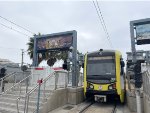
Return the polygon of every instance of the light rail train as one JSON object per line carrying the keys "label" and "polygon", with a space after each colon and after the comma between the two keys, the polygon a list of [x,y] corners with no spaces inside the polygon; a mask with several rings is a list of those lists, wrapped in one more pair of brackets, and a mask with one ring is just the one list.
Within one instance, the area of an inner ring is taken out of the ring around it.
{"label": "light rail train", "polygon": [[84,61],[84,93],[86,98],[88,98],[92,96],[94,97],[96,101],[103,101],[103,102],[107,101],[107,98],[110,97],[119,97],[119,98],[122,104],[124,102],[125,88],[125,80],[124,67],[124,63],[122,59],[122,56],[120,52],[116,50],[107,50],[99,49],[101,50],[85,54]]}

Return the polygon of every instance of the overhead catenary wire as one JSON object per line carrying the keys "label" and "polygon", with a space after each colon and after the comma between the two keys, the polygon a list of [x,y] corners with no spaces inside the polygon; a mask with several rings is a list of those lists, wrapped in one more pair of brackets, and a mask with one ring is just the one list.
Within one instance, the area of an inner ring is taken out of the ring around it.
{"label": "overhead catenary wire", "polygon": [[[109,33],[108,32],[104,19],[99,5],[97,0],[96,0],[96,4],[95,4],[94,0],[92,1],[96,10],[96,12],[97,14],[103,29],[106,35],[106,36],[111,48],[113,48],[112,42],[111,42]],[[95,5],[97,4],[97,6]]]}
{"label": "overhead catenary wire", "polygon": [[18,48],[12,48],[0,46],[0,49],[4,49],[13,50],[21,50]]}
{"label": "overhead catenary wire", "polygon": [[15,29],[4,24],[0,23],[0,25],[4,26],[5,27],[14,31],[20,34],[24,35],[28,37],[32,37],[28,35]]}
{"label": "overhead catenary wire", "polygon": [[9,22],[24,30],[34,35],[36,34],[31,31],[23,27],[22,26],[15,23],[11,21],[4,17],[0,16],[0,18],[4,19],[4,20]]}
{"label": "overhead catenary wire", "polygon": [[106,25],[101,11],[98,1],[96,0],[96,2],[98,9],[99,13],[101,17],[102,22],[106,32],[109,37],[109,41],[110,39],[110,38]]}

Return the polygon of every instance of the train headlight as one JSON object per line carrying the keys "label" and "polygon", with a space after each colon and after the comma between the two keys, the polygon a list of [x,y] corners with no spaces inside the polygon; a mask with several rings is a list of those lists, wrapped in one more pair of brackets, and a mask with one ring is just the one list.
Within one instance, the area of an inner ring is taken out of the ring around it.
{"label": "train headlight", "polygon": [[115,83],[112,85],[113,89],[116,89],[116,84]]}
{"label": "train headlight", "polygon": [[108,86],[109,91],[110,90],[113,89],[116,89],[116,84],[115,83]]}
{"label": "train headlight", "polygon": [[112,85],[111,85],[107,88],[111,90],[112,89],[113,89]]}
{"label": "train headlight", "polygon": [[89,87],[91,88],[89,89],[94,89],[94,87],[91,83]]}

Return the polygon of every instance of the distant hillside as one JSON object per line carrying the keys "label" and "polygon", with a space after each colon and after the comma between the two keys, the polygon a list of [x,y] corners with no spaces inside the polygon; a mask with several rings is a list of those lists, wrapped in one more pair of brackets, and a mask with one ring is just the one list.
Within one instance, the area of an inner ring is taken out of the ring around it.
{"label": "distant hillside", "polygon": [[15,63],[7,59],[4,59],[0,58],[0,67],[6,66],[15,67],[19,67],[19,64],[17,63]]}

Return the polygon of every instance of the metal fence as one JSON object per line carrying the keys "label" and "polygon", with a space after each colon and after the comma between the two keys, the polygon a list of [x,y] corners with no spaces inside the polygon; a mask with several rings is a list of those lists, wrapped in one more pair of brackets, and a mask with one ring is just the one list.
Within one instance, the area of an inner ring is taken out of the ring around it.
{"label": "metal fence", "polygon": [[[78,77],[76,78],[78,79],[77,82],[78,82],[77,85],[79,86],[83,86],[83,79],[84,81],[83,77],[83,73],[81,72],[80,72]],[[72,86],[72,72],[68,72],[68,86]]]}
{"label": "metal fence", "polygon": [[[30,90],[24,95],[22,96],[21,94],[17,99],[17,112],[19,113],[21,109],[24,108],[24,113],[28,113],[30,111],[31,113],[31,111],[35,113],[36,112],[38,107],[37,106],[37,102],[39,107],[43,105],[42,103],[47,101],[47,99],[52,92],[57,89],[63,88],[67,88],[68,86],[69,80],[70,82],[69,76],[71,79],[71,74],[68,73],[70,72],[64,71],[56,71],[50,75],[44,79],[43,78],[43,83],[39,84],[38,84],[33,88]],[[83,78],[83,74],[80,74],[79,79],[79,84],[77,84],[81,86],[83,82],[81,81],[83,81],[82,76]],[[20,106],[19,108],[19,103],[22,103],[20,102],[24,102],[24,104],[22,108]],[[39,97],[37,97],[39,93],[40,91],[41,96]],[[34,103],[30,103],[33,102],[33,98],[34,99]],[[40,84],[40,90],[38,89],[39,87]],[[40,100],[36,99],[39,98]]]}
{"label": "metal fence", "polygon": [[144,72],[143,75],[143,91],[146,95],[150,97],[150,70],[149,72],[148,70]]}
{"label": "metal fence", "polygon": [[[4,94],[14,95],[18,95],[16,96],[17,100],[16,102],[17,112],[19,113],[19,111],[24,111],[24,113],[28,113],[28,110],[34,111],[34,112],[36,111],[37,101],[37,95],[39,91],[38,88],[39,86],[36,82],[36,86],[32,86],[32,84],[29,84],[31,78],[31,74],[30,76],[29,73],[16,73],[9,75],[4,78],[1,79],[1,83],[0,85],[3,86],[3,82],[5,78],[8,81],[10,82],[7,82],[13,85],[7,89],[3,92],[1,91],[2,92],[1,96],[6,95]],[[39,106],[43,105],[42,104],[42,102],[45,102],[48,97],[49,97],[50,93],[57,89],[71,87],[72,85],[72,73],[67,71],[62,70],[60,71],[56,71],[50,75],[43,79],[43,83],[40,86],[41,99],[39,103]],[[78,77],[78,86],[82,86],[83,84],[83,73],[80,73]],[[24,103],[24,105],[20,106],[19,105],[20,103]],[[29,86],[31,88],[28,88],[28,84]],[[34,99],[34,103],[33,101]]]}

